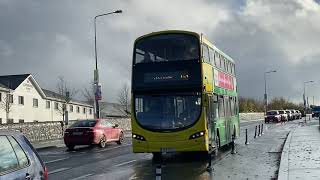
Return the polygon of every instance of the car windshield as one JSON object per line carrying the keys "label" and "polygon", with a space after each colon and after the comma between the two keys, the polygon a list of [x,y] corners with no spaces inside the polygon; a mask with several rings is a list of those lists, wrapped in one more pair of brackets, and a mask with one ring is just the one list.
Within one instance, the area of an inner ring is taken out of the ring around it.
{"label": "car windshield", "polygon": [[280,114],[285,114],[285,112],[283,111],[279,111]]}
{"label": "car windshield", "polygon": [[98,120],[82,120],[78,121],[71,125],[71,127],[93,127],[96,125],[97,121]]}
{"label": "car windshield", "polygon": [[267,112],[267,115],[277,115],[278,114],[277,111],[271,111]]}
{"label": "car windshield", "polygon": [[172,95],[137,95],[135,98],[135,113],[138,123],[144,127],[148,129],[157,130],[173,130],[187,127],[191,125],[196,122],[199,117],[201,110],[201,98],[200,93],[192,93],[194,94]]}
{"label": "car windshield", "polygon": [[291,112],[292,111],[287,111],[285,112],[290,114]]}

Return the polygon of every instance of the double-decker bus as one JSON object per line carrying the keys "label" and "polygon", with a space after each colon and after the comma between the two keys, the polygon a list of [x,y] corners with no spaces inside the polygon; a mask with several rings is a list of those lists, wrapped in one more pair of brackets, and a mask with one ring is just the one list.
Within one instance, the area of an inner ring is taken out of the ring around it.
{"label": "double-decker bus", "polygon": [[233,60],[207,40],[203,35],[194,32],[175,30],[155,32],[137,38],[134,45],[132,72],[132,138],[133,152],[138,153],[152,153],[156,155],[169,152],[214,152],[222,146],[233,143],[240,134],[237,89],[235,74],[235,65]]}

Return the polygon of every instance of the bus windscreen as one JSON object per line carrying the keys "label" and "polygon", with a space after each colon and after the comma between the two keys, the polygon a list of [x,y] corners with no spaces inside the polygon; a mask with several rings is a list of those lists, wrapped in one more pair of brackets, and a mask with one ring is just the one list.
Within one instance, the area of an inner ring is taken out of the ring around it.
{"label": "bus windscreen", "polygon": [[200,55],[199,50],[199,41],[196,36],[188,34],[162,34],[160,35],[156,35],[144,38],[137,41],[135,45],[135,57],[134,64],[141,63],[163,62],[168,61],[172,61],[195,60],[199,60]]}

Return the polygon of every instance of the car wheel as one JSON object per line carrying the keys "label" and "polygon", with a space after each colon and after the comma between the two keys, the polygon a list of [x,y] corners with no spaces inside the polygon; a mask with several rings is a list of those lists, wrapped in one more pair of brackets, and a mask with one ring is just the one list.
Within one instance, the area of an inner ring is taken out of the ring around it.
{"label": "car wheel", "polygon": [[119,137],[119,140],[115,142],[120,145],[120,143],[121,145],[124,139],[124,136],[122,131]]}
{"label": "car wheel", "polygon": [[105,135],[103,135],[100,140],[99,145],[101,148],[105,148],[106,144],[106,139]]}
{"label": "car wheel", "polygon": [[70,151],[74,150],[75,145],[66,145],[68,150]]}

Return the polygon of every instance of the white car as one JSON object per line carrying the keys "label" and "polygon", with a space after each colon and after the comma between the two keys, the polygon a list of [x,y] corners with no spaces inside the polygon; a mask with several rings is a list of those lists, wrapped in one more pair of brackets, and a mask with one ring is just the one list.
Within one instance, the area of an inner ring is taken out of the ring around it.
{"label": "white car", "polygon": [[278,110],[278,111],[281,116],[281,121],[288,121],[288,115],[285,110]]}

